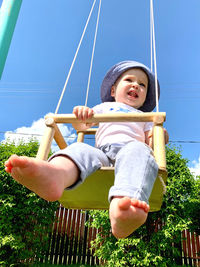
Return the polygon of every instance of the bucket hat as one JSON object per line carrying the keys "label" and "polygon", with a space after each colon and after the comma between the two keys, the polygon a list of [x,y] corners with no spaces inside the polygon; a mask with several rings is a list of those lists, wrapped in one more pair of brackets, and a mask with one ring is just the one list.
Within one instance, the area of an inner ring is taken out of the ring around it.
{"label": "bucket hat", "polygon": [[[148,78],[148,87],[146,99],[143,105],[138,109],[145,112],[150,112],[155,108],[156,104],[156,100],[155,81],[155,76],[148,67],[147,67],[141,63],[134,61],[123,61],[116,64],[111,68],[109,70],[106,74],[103,80],[101,87],[101,98],[102,102],[112,102],[116,100],[111,96],[111,88],[119,77],[122,74],[126,71],[133,68],[139,68],[141,69],[147,74]],[[160,96],[160,88],[158,80],[158,96]]]}

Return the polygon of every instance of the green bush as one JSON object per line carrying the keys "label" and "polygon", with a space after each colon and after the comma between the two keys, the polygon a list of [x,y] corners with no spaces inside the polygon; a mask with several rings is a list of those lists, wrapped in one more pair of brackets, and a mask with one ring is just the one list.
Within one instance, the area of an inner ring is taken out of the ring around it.
{"label": "green bush", "polygon": [[[92,227],[100,228],[101,230],[92,244],[92,248],[95,248],[96,254],[99,258],[106,261],[106,266],[121,266],[119,267],[128,266],[177,266],[181,265],[181,250],[180,246],[181,236],[181,231],[187,229],[198,232],[200,228],[199,224],[200,204],[200,199],[199,195],[200,189],[199,179],[194,179],[187,166],[187,160],[183,159],[179,150],[173,147],[168,147],[167,152],[168,180],[167,187],[167,193],[164,197],[163,205],[159,212],[149,213],[149,215],[146,223],[136,231],[128,238],[118,240],[110,234],[110,223],[107,211],[91,211],[90,214],[93,219],[90,225]],[[162,228],[155,232],[155,222],[163,221]]]}
{"label": "green bush", "polygon": [[40,198],[23,186],[19,184],[8,174],[4,171],[4,162],[8,159],[11,154],[24,155],[34,157],[38,149],[38,143],[35,141],[31,141],[27,144],[22,142],[16,146],[12,143],[1,143],[0,146],[0,266],[21,266],[25,260],[37,259],[44,256],[48,248],[48,240],[50,231],[55,218],[55,211],[58,206],[58,202],[50,203]]}

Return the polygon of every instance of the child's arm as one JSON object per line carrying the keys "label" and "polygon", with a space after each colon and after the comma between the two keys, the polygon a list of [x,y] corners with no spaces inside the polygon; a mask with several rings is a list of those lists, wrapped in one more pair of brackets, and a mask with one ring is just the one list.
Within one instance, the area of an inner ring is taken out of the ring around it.
{"label": "child's arm", "polygon": [[[145,143],[151,147],[152,149],[153,147],[153,129],[150,130],[145,132]],[[169,141],[169,136],[167,131],[164,127],[165,144],[167,144]]]}
{"label": "child's arm", "polygon": [[85,123],[84,121],[87,119],[91,118],[94,114],[94,110],[88,107],[82,106],[76,106],[75,108],[74,106],[73,113],[77,118],[80,122],[74,123],[72,123],[72,126],[78,131],[83,131],[95,125],[94,123]]}

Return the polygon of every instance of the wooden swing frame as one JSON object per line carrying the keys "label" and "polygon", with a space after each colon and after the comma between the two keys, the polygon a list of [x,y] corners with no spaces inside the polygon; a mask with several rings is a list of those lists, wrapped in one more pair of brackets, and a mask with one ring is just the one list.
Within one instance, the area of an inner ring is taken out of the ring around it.
{"label": "wooden swing frame", "polygon": [[[164,189],[167,177],[165,147],[165,139],[163,125],[166,118],[166,112],[147,112],[145,113],[138,113],[96,114],[90,119],[85,120],[88,123],[93,123],[98,124],[101,122],[154,122],[153,133],[153,146],[154,156],[159,167],[158,176],[155,183],[149,200],[150,206],[150,211],[156,211],[160,210],[162,203]],[[108,209],[109,205],[108,198],[108,191],[114,182],[114,167],[103,167],[91,175],[81,184],[74,189],[70,190],[65,190],[59,201],[61,204],[67,208],[88,210],[86,209]],[[54,139],[61,150],[67,147],[67,145],[61,133],[57,124],[62,123],[74,123],[78,121],[74,114],[54,114],[52,115],[47,115],[45,118],[46,129],[37,154],[37,159],[47,160],[51,148],[51,144]],[[97,129],[98,128],[90,128],[84,131],[78,132],[77,142],[83,142],[85,135],[95,134]]]}

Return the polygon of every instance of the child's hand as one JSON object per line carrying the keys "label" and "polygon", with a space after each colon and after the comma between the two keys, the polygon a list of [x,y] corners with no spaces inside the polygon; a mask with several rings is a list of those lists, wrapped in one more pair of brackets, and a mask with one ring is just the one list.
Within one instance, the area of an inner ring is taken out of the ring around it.
{"label": "child's hand", "polygon": [[88,123],[83,122],[87,119],[91,118],[93,116],[94,112],[91,108],[83,106],[77,106],[73,108],[73,113],[77,118],[77,119],[81,121],[82,122],[76,122],[72,124],[74,128],[78,131],[83,131],[93,126],[95,124],[89,123]]}
{"label": "child's hand", "polygon": [[[149,131],[145,132],[145,143],[146,143],[151,147],[153,147],[153,129],[152,129]],[[169,141],[169,136],[167,131],[165,128],[163,129],[164,131],[165,144],[167,144]]]}
{"label": "child's hand", "polygon": [[81,106],[78,106],[74,107],[73,111],[73,115],[74,113],[75,115],[79,120],[84,121],[87,119],[91,118],[93,115],[94,114],[93,109],[89,108],[90,107]]}

